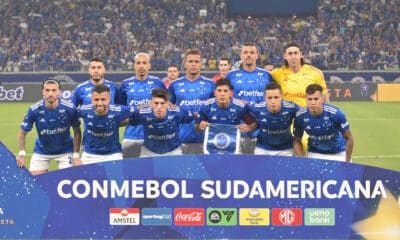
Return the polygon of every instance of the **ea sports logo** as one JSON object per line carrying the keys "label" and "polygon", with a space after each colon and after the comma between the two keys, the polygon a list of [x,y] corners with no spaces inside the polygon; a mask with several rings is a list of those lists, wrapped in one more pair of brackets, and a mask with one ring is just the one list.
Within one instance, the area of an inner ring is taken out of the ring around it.
{"label": "ea sports logo", "polygon": [[214,144],[216,148],[221,149],[225,149],[230,145],[231,141],[231,139],[229,135],[225,133],[219,133],[215,135],[213,141],[214,139]]}

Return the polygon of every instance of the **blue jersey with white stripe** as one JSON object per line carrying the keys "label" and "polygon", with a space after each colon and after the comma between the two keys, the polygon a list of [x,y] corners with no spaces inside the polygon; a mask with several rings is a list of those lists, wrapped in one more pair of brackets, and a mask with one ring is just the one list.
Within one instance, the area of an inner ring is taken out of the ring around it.
{"label": "blue jersey with white stripe", "polygon": [[310,113],[308,108],[303,108],[296,114],[295,125],[295,129],[294,133],[296,137],[302,137],[304,130],[309,135],[308,144],[308,151],[310,152],[326,154],[333,153],[337,153],[345,151],[345,140],[341,133],[349,130],[349,124],[343,112],[338,108],[332,105],[324,104],[323,107],[323,112],[318,116],[312,116]]}
{"label": "blue jersey with white stripe", "polygon": [[[78,85],[75,89],[71,98],[71,100],[74,104],[76,107],[86,104],[91,104],[91,102],[92,90],[95,85],[89,80]],[[110,103],[112,104],[116,103],[117,97],[117,87],[115,83],[111,81],[104,79],[104,85],[110,88]]]}
{"label": "blue jersey with white stripe", "polygon": [[[171,96],[170,101],[180,107],[182,111],[199,112],[201,105],[203,105],[205,101],[209,99],[213,96],[213,92],[215,88],[215,83],[211,80],[202,76],[199,77],[199,78],[193,81],[188,80],[185,76],[181,78],[172,82],[169,88],[169,91]],[[194,127],[194,121],[186,124],[182,124],[179,133],[179,137],[183,143],[199,143],[203,141],[204,137],[204,133],[196,131]]]}
{"label": "blue jersey with white stripe", "polygon": [[281,110],[277,113],[271,113],[267,108],[266,102],[261,102],[250,106],[250,110],[251,114],[255,117],[257,122],[259,126],[259,132],[257,138],[257,147],[269,150],[280,150],[289,149],[293,147],[293,135],[291,131],[291,126],[298,110],[300,110],[299,106],[291,102],[286,101],[282,101],[281,106]]}
{"label": "blue jersey with white stripe", "polygon": [[231,71],[227,74],[226,78],[230,79],[231,83],[233,87],[233,97],[239,99],[247,101],[250,104],[264,101],[264,91],[265,87],[268,83],[273,81],[273,80],[269,72],[263,69],[257,67],[253,72],[249,72],[242,69]]}
{"label": "blue jersey with white stripe", "polygon": [[[151,92],[154,88],[161,88],[165,89],[165,86],[162,80],[157,77],[153,76],[149,76],[144,80],[139,80],[135,77],[129,78],[122,81],[119,91],[119,103],[128,106],[132,106],[136,107],[138,106],[149,105],[152,99]],[[127,126],[124,133],[124,139],[144,139],[143,126],[139,125],[140,126]]]}
{"label": "blue jersey with white stripe", "polygon": [[163,154],[171,151],[177,148],[181,145],[178,134],[179,130],[180,123],[187,123],[192,121],[194,116],[189,112],[181,112],[178,107],[175,109],[167,109],[167,116],[163,119],[159,119],[154,116],[153,108],[145,108],[134,112],[130,118],[130,124],[135,125],[142,125],[144,129],[144,146],[153,152],[160,154]]}
{"label": "blue jersey with white stripe", "polygon": [[82,144],[85,152],[92,154],[107,155],[122,152],[121,145],[119,141],[119,127],[121,122],[129,117],[131,113],[131,108],[126,106],[118,105],[109,105],[109,109],[107,114],[103,116],[98,116],[96,115],[92,104],[88,104],[86,105],[82,105],[79,111],[79,115],[84,121],[84,131]]}
{"label": "blue jersey with white stripe", "polygon": [[53,155],[73,152],[73,140],[70,134],[70,127],[79,127],[80,123],[78,115],[74,105],[71,102],[59,99],[59,105],[53,110],[46,108],[44,98],[30,107],[21,125],[21,129],[26,132],[31,131],[34,123],[36,128],[38,137],[35,142],[34,152],[39,154],[48,155]]}
{"label": "blue jersey with white stripe", "polygon": [[196,123],[199,123],[204,120],[210,123],[214,123],[232,125],[239,125],[240,123],[249,112],[248,105],[239,100],[231,98],[230,103],[228,107],[224,108],[219,107],[216,101],[216,98],[211,98],[201,107],[198,118],[196,119]]}

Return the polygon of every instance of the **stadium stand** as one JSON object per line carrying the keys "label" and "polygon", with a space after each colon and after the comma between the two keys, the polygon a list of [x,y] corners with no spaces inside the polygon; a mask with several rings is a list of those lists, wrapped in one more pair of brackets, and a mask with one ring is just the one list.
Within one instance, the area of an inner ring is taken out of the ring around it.
{"label": "stadium stand", "polygon": [[324,70],[382,70],[395,71],[399,69],[400,55],[400,9],[398,1],[382,0],[373,1],[363,0],[319,0],[318,16],[306,16],[247,18],[243,17],[227,18],[226,14],[227,2],[217,0],[154,0],[112,1],[100,0],[86,1],[72,0],[66,1],[58,0],[18,1],[6,0],[0,2],[0,71],[8,72],[29,71],[78,71],[87,69],[88,60],[93,57],[99,57],[107,61],[108,71],[118,71],[131,70],[133,57],[137,52],[146,51],[152,55],[153,70],[165,70],[169,64],[179,64],[185,50],[192,47],[200,48],[204,55],[205,68],[210,59],[225,57],[232,59],[232,64],[239,59],[238,50],[241,44],[254,41],[260,48],[260,66],[268,62],[279,66],[282,62],[282,46],[289,41],[300,41],[306,61]]}

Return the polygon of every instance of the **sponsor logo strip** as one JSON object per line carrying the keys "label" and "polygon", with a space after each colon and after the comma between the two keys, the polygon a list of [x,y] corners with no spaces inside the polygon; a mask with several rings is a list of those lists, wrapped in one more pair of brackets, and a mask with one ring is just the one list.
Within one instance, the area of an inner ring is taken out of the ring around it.
{"label": "sponsor logo strip", "polygon": [[269,222],[270,210],[267,208],[240,208],[239,211],[239,225],[246,226],[267,226],[271,223]]}
{"label": "sponsor logo strip", "polygon": [[207,225],[216,226],[233,226],[237,225],[237,212],[236,208],[208,208],[207,211]]}
{"label": "sponsor logo strip", "polygon": [[172,209],[170,208],[144,208],[142,209],[141,210],[141,221],[142,225],[165,226],[169,226],[172,225]]}
{"label": "sponsor logo strip", "polygon": [[334,226],[335,224],[335,209],[333,208],[307,208],[305,209],[304,210],[304,221],[305,225],[310,226]]}
{"label": "sponsor logo strip", "polygon": [[140,210],[137,208],[110,208],[109,212],[110,216],[110,225],[139,225],[140,223]]}

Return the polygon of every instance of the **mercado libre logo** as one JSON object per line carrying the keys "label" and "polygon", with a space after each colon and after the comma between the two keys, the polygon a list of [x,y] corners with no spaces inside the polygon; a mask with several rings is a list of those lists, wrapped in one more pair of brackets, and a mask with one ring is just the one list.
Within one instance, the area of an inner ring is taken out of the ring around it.
{"label": "mercado libre logo", "polygon": [[272,225],[277,226],[300,226],[302,223],[302,210],[299,208],[273,208],[272,211]]}
{"label": "mercado libre logo", "polygon": [[109,210],[110,218],[110,225],[139,225],[140,223],[140,210],[137,208],[112,208]]}
{"label": "mercado libre logo", "polygon": [[237,225],[237,210],[234,208],[208,208],[207,211],[207,225],[224,226],[232,226]]}
{"label": "mercado libre logo", "polygon": [[205,213],[203,208],[175,208],[174,211],[174,225],[181,226],[203,226],[205,223]]}

